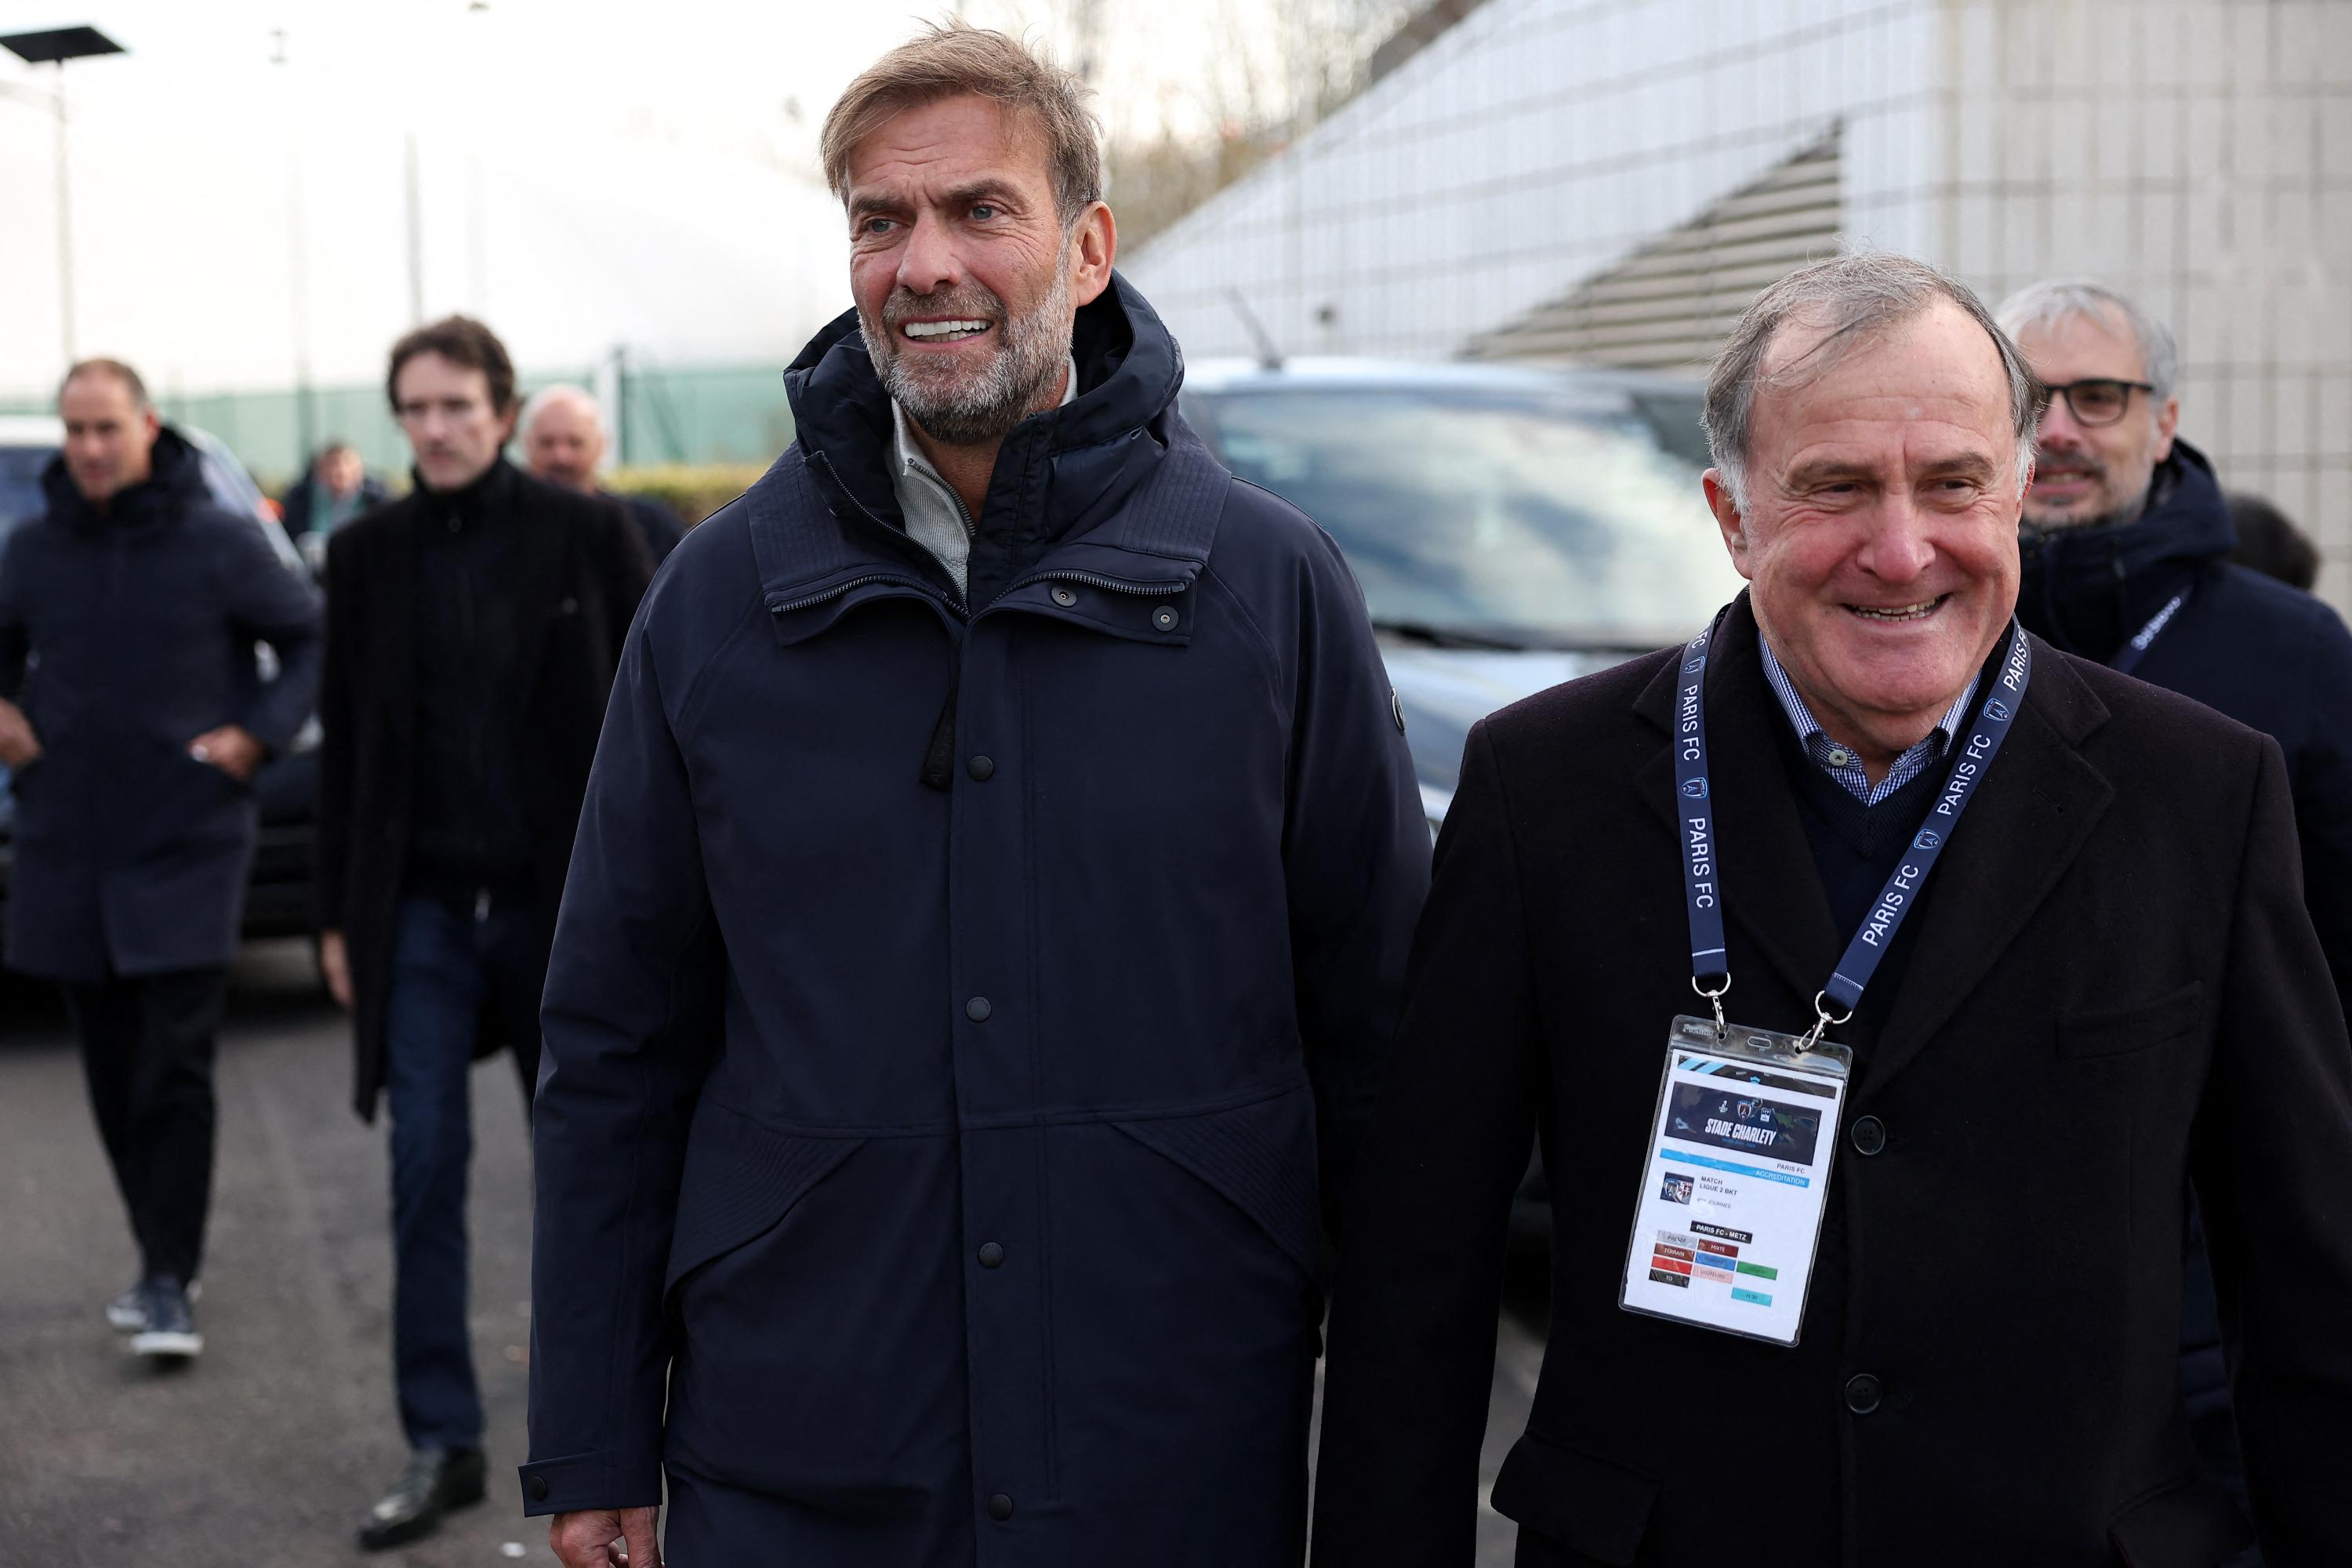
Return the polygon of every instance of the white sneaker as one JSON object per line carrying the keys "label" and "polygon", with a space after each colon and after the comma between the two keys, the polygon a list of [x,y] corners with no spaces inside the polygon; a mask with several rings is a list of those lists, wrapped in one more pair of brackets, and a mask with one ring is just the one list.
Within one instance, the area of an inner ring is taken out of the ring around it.
{"label": "white sneaker", "polygon": [[[137,1282],[106,1303],[105,1313],[109,1325],[119,1332],[136,1333],[146,1326],[147,1320],[145,1305],[142,1297],[142,1282]],[[186,1289],[186,1300],[192,1304],[201,1298],[201,1281],[191,1281]]]}
{"label": "white sneaker", "polygon": [[186,1292],[176,1279],[158,1275],[143,1282],[140,1289],[145,1321],[131,1342],[131,1352],[142,1357],[185,1359],[195,1357],[203,1349],[203,1338],[196,1331]]}

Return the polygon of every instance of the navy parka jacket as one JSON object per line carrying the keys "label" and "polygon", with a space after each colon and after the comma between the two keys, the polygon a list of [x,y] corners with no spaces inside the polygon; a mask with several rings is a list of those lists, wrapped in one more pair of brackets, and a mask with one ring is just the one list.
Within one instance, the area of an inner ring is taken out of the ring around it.
{"label": "navy parka jacket", "polygon": [[[2147,510],[2131,524],[2028,535],[2018,608],[2026,626],[2066,651],[2107,663],[2179,594],[2187,598],[2158,630],[2132,672],[2141,679],[2179,692],[2277,740],[2284,755],[2301,847],[2304,895],[2341,999],[2352,989],[2352,633],[2332,607],[2312,595],[2229,561],[2237,535],[2208,459],[2187,442],[2176,440],[2172,455],[2156,470]],[[2236,1468],[2221,1330],[2200,1224],[2192,1231],[2182,1335],[2182,1384],[2201,1447],[2227,1468]]]}
{"label": "navy parka jacket", "polygon": [[1360,595],[1333,542],[1293,509],[1223,471],[1175,411],[1181,358],[1148,305],[1118,279],[1077,320],[1078,398],[1026,420],[1004,442],[975,532],[968,601],[900,524],[886,468],[892,416],[850,315],[821,333],[789,373],[798,442],[743,499],[693,531],[660,572],[625,647],[562,910],[542,1016],[529,1511],[656,1503],[668,1466],[670,1553],[682,1563],[1276,1564],[1299,1560],[1324,1232],[1390,1032],[1430,855],[1423,807]]}
{"label": "navy parka jacket", "polygon": [[[48,510],[12,531],[0,561],[0,696],[20,701],[45,754],[13,781],[16,811],[5,960],[17,970],[78,983],[226,965],[234,956],[259,817],[250,787],[189,754],[189,742],[224,724],[239,724],[273,751],[289,745],[312,711],[321,656],[320,595],[306,579],[279,563],[257,521],[223,510],[209,497],[194,447],[167,427],[153,447],[152,478],[114,496],[102,515],[77,491],[58,458],[42,476]],[[255,644],[269,643],[279,665],[273,679],[262,679]]]}
{"label": "navy parka jacket", "polygon": [[2157,468],[2148,508],[2140,519],[2121,526],[2050,532],[2027,538],[2018,611],[2027,627],[2063,650],[2106,663],[2179,593],[2188,595],[2181,608],[2159,630],[2131,673],[2147,682],[2181,693],[2277,740],[2285,757],[2303,856],[2305,899],[2341,995],[2352,995],[2352,632],[2325,601],[2229,561],[2237,536],[2209,460],[2188,443],[2176,440],[2172,456]]}

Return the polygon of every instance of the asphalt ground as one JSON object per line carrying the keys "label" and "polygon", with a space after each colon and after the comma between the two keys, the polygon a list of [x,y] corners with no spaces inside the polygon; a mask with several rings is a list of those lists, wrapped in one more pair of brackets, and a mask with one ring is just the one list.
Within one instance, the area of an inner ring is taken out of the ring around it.
{"label": "asphalt ground", "polygon": [[[53,992],[0,977],[0,1568],[310,1568],[362,1562],[392,1568],[478,1568],[515,1560],[549,1563],[543,1522],[523,1520],[514,1467],[523,1458],[528,1331],[529,1163],[520,1087],[503,1058],[475,1068],[471,1322],[488,1415],[491,1495],[421,1543],[378,1554],[361,1553],[352,1538],[362,1515],[405,1462],[390,1387],[388,1191],[383,1128],[362,1125],[350,1110],[348,1024],[317,987],[304,942],[253,945],[238,968],[218,1058],[219,1142],[199,1323],[207,1343],[196,1363],[171,1371],[131,1356],[100,1310],[136,1272],[136,1258],[84,1096],[78,1059]],[[1522,1269],[1502,1323],[1484,1475],[1488,1483],[1525,1421],[1542,1351],[1540,1269]],[[1481,1508],[1480,1568],[1509,1564],[1517,1527]]]}

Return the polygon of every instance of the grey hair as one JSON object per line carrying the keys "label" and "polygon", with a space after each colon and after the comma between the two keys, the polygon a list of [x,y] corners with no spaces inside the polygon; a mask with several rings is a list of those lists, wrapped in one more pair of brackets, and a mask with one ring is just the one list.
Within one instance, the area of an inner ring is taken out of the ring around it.
{"label": "grey hair", "polygon": [[[1771,284],[1752,300],[1715,362],[1706,387],[1704,419],[1711,459],[1738,510],[1748,510],[1747,463],[1759,384],[1798,384],[1825,372],[1854,346],[1874,341],[1943,301],[1950,301],[1980,325],[1998,352],[2007,379],[2015,446],[2014,470],[2021,497],[2031,479],[2039,413],[2039,389],[2021,353],[1972,289],[1938,268],[1901,255],[1874,250],[1811,261]],[[1764,358],[1782,328],[1797,318],[1825,330],[1820,341],[1795,360],[1765,375]]]}
{"label": "grey hair", "polygon": [[2175,340],[2167,326],[2130,297],[2088,279],[2059,279],[2034,283],[2007,297],[1996,312],[2002,329],[2015,338],[2030,328],[2049,328],[2075,318],[2105,319],[2112,313],[2120,316],[2131,331],[2142,360],[2144,379],[2155,388],[2149,399],[2152,409],[2158,408],[2173,395],[2179,378],[2179,354]]}
{"label": "grey hair", "polygon": [[593,393],[574,384],[558,383],[539,389],[524,404],[516,429],[527,439],[538,416],[558,399],[572,398],[583,402],[588,409],[599,430],[609,437],[610,431],[604,421],[601,404]]}

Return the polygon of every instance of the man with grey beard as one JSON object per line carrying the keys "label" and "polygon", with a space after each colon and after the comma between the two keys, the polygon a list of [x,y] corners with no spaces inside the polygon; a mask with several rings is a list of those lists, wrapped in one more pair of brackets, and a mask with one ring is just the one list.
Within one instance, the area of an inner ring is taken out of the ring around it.
{"label": "man with grey beard", "polygon": [[1079,83],[1003,35],[950,24],[894,50],[852,83],[825,122],[824,166],[846,211],[853,309],[819,333],[789,372],[796,444],[741,500],[693,530],[664,566],[627,640],[571,868],[541,1019],[529,1506],[569,1568],[657,1562],[656,1505],[680,1563],[965,1568],[975,1562],[1294,1568],[1304,1555],[1307,1430],[1325,1256],[1428,874],[1429,840],[1411,762],[1362,599],[1333,542],[1288,506],[1223,470],[1177,411],[1182,356],[1150,306],[1113,269],[1117,234]]}
{"label": "man with grey beard", "polygon": [[[2092,282],[2059,279],[2033,285],[2005,300],[1998,314],[2047,391],[2034,473],[2025,501],[2020,616],[2029,629],[2058,647],[2186,695],[2277,740],[2285,755],[2301,847],[2306,902],[2342,998],[2352,984],[2352,635],[2327,604],[2230,561],[2237,532],[2208,458],[2179,436],[2178,355],[2170,331],[2134,300]],[[2182,1383],[2197,1442],[2209,1464],[2234,1485],[2240,1469],[2216,1308],[2200,1231],[2193,1230],[2183,1330]]]}

